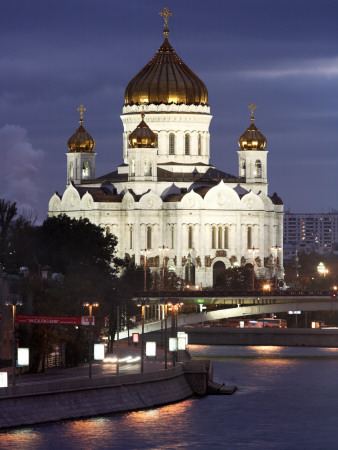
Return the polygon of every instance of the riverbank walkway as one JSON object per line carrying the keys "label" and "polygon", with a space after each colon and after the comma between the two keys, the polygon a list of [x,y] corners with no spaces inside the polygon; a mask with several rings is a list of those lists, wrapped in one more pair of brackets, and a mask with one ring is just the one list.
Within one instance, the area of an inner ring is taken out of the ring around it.
{"label": "riverbank walkway", "polygon": [[[41,383],[45,382],[89,378],[89,367],[87,363],[77,367],[69,368],[56,367],[52,368],[46,368],[44,373],[30,374],[16,375],[16,384],[28,384],[37,382]],[[120,341],[118,351],[119,359],[124,360],[130,356],[131,362],[125,361],[120,362],[118,373],[120,375],[127,375],[141,372],[141,343],[136,347],[131,343],[129,347],[127,341]],[[116,358],[116,348],[113,354],[106,354],[107,361],[93,361],[92,366],[92,378],[100,377],[110,375],[117,375],[117,364],[108,360]],[[157,357],[145,357],[144,362],[144,373],[149,373],[165,369],[165,357],[164,350],[157,345]],[[172,355],[168,350],[167,359],[167,368],[173,368]],[[179,361],[186,361],[188,358],[187,352],[179,351]],[[9,387],[11,384],[11,368],[8,368],[8,379]]]}

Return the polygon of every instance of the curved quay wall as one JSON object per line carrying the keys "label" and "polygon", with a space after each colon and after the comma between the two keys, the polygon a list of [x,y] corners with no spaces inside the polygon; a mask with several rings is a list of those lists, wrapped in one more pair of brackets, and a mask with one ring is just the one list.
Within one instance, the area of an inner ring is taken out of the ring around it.
{"label": "curved quay wall", "polygon": [[189,362],[170,369],[148,373],[75,380],[66,380],[54,382],[12,386],[0,389],[0,428],[5,428],[54,421],[78,418],[146,408],[163,405],[183,400],[195,394],[205,394],[208,371],[206,364]]}

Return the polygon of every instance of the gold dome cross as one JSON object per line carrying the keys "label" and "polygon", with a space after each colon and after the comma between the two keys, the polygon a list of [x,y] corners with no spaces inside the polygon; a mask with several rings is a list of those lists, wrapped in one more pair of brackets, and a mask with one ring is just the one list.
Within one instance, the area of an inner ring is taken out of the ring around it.
{"label": "gold dome cross", "polygon": [[168,19],[171,15],[172,17],[172,12],[168,10],[168,8],[169,7],[165,6],[163,12],[162,10],[159,14],[164,18],[164,34],[167,38],[168,33],[169,35],[168,23]]}
{"label": "gold dome cross", "polygon": [[85,110],[86,112],[86,108],[81,104],[77,109],[80,113],[80,122],[81,126],[83,122],[83,114]]}
{"label": "gold dome cross", "polygon": [[254,112],[256,108],[257,110],[257,106],[252,102],[251,103],[248,107],[251,111],[251,120],[253,123],[255,119],[254,118]]}

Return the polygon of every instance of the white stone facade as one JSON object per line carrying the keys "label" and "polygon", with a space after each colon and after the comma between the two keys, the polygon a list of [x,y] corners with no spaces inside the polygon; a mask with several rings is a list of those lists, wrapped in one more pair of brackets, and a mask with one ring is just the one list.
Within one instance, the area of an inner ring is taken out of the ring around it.
{"label": "white stone facade", "polygon": [[[120,153],[124,160],[117,170],[95,179],[95,153],[67,153],[67,187],[63,195],[54,194],[49,203],[49,217],[64,213],[76,218],[87,218],[118,238],[118,256],[134,258],[136,264],[143,264],[141,249],[149,249],[148,264],[153,270],[161,270],[162,257],[158,247],[167,246],[165,265],[185,279],[188,257],[195,268],[195,283],[206,287],[213,286],[215,264],[222,268],[253,263],[252,248],[259,249],[255,254],[255,270],[258,276],[272,278],[277,270],[278,278],[283,278],[283,255],[281,250],[276,256],[271,247],[283,247],[283,203],[277,195],[268,196],[267,150],[238,150],[238,175],[231,175],[210,165],[210,143],[209,126],[212,118],[209,106],[204,104],[145,104],[124,105],[121,117],[123,126],[123,146]],[[142,112],[145,116],[144,121],[157,136],[156,148],[130,148],[128,137],[140,123]],[[71,167],[83,168],[86,161],[90,162],[90,171],[79,170],[71,176]]]}

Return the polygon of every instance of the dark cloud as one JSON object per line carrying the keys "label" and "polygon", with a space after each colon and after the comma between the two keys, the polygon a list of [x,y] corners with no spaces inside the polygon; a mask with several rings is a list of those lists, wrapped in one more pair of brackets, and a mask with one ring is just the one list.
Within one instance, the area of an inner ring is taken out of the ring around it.
{"label": "dark cloud", "polygon": [[[268,140],[268,163],[270,190],[279,192],[287,207],[295,211],[319,211],[337,207],[336,138],[338,111],[336,98],[338,75],[338,28],[336,24],[336,1],[289,0],[282,2],[267,0],[231,0],[227,2],[192,0],[172,0],[168,6],[175,13],[170,21],[170,41],[182,59],[201,77],[208,87],[213,120],[211,126],[211,161],[225,171],[237,173],[237,140],[250,122],[247,106],[252,100],[257,104],[256,123]],[[0,84],[1,88],[0,109],[2,113],[0,125],[17,124],[27,132],[33,149],[42,148],[44,154],[38,174],[40,192],[34,195],[39,199],[41,216],[45,216],[49,198],[55,190],[63,191],[65,185],[66,163],[65,153],[67,140],[78,126],[77,106],[81,103],[86,105],[85,125],[96,141],[98,175],[110,171],[122,161],[122,125],[119,118],[122,109],[124,90],[130,79],[148,62],[162,42],[162,20],[158,13],[162,7],[157,0],[142,2],[134,0],[59,0],[55,2],[43,0],[12,0],[3,5],[0,23],[2,34],[0,45],[1,63]]]}
{"label": "dark cloud", "polygon": [[40,209],[42,197],[39,180],[40,170],[44,162],[44,153],[40,150],[34,149],[27,136],[27,132],[21,127],[17,125],[6,125],[0,129],[0,144],[2,160],[0,167],[0,197],[5,198],[18,204],[20,210],[32,210],[37,211]]}

